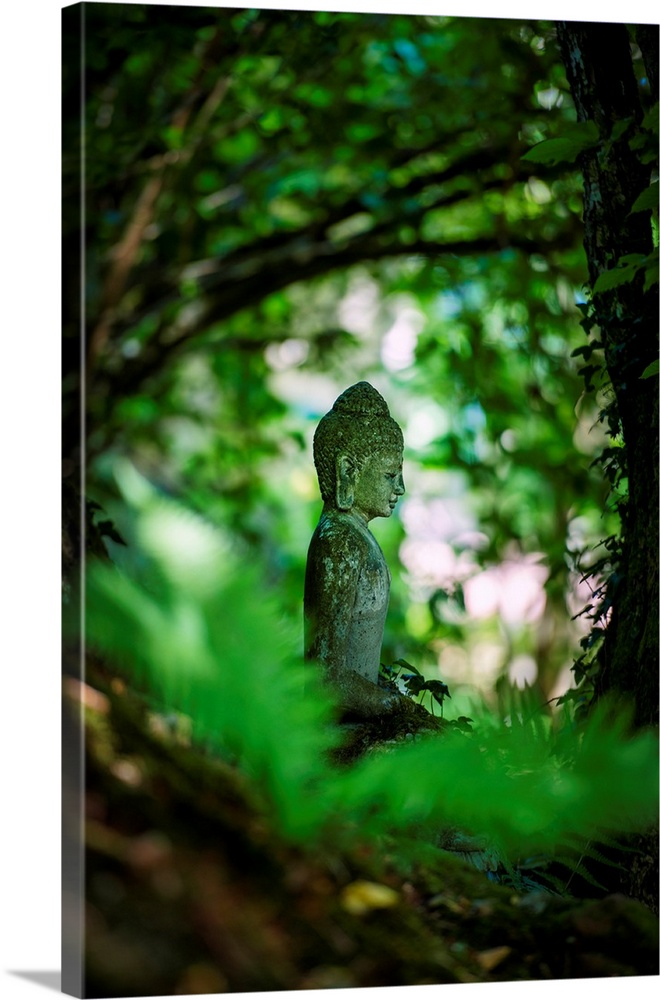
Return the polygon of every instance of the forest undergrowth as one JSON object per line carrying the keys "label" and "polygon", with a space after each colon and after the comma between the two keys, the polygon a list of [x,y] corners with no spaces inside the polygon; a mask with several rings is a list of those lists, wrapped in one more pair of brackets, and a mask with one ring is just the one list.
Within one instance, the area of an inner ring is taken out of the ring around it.
{"label": "forest undergrowth", "polygon": [[[647,908],[599,883],[591,865],[608,863],[599,846],[650,824],[657,813],[657,740],[651,732],[630,732],[626,714],[603,705],[583,723],[546,717],[519,699],[506,720],[487,714],[465,727],[446,717],[437,732],[381,741],[347,768],[332,763],[340,738],[331,697],[296,650],[298,638],[247,556],[214,527],[155,491],[129,464],[116,467],[123,506],[112,512],[113,559],[91,559],[86,570],[87,675],[66,680],[69,704],[82,711],[87,736],[88,934],[90,995],[126,995],[146,989],[219,991],[656,973],[657,920]],[[477,846],[492,862],[476,867],[465,862]],[[108,955],[129,953],[120,974]],[[154,934],[162,942],[152,954],[149,942]]]}
{"label": "forest undergrowth", "polygon": [[643,826],[657,813],[657,743],[650,731],[631,735],[626,711],[600,706],[581,727],[560,720],[557,725],[527,709],[522,697],[506,722],[486,715],[471,731],[445,726],[441,738],[417,738],[393,753],[370,755],[342,773],[332,767],[327,757],[338,739],[331,696],[317,680],[321,674],[300,661],[294,629],[283,624],[275,598],[262,584],[258,569],[215,528],[154,491],[131,466],[121,466],[118,476],[134,518],[120,529],[128,538],[122,567],[101,561],[88,567],[86,634],[90,644],[113,658],[136,682],[144,684],[165,713],[177,713],[191,719],[193,741],[239,766],[266,793],[283,834],[296,843],[334,833],[337,817],[350,818],[365,834],[427,823],[451,823],[491,837],[507,857],[529,848],[548,850],[566,835],[590,837]]}

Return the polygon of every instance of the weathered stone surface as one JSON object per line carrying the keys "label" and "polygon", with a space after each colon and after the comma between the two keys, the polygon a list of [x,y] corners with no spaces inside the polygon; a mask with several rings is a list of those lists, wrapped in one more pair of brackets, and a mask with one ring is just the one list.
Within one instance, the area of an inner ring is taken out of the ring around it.
{"label": "weathered stone surface", "polygon": [[324,666],[338,693],[345,716],[366,720],[395,713],[414,715],[417,706],[403,696],[377,686],[382,640],[389,598],[390,574],[382,552],[368,525],[374,517],[390,517],[405,488],[402,471],[403,435],[382,396],[366,381],[347,388],[320,422],[314,438],[314,456],[324,508],[309,547],[305,586],[305,657]]}

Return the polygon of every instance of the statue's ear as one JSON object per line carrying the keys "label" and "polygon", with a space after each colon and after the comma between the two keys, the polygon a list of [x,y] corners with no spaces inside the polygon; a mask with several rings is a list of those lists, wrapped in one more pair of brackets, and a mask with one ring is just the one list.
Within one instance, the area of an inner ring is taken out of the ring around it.
{"label": "statue's ear", "polygon": [[341,510],[348,510],[352,508],[354,503],[354,494],[357,477],[357,468],[354,460],[344,454],[337,456],[336,463],[336,501],[337,507]]}

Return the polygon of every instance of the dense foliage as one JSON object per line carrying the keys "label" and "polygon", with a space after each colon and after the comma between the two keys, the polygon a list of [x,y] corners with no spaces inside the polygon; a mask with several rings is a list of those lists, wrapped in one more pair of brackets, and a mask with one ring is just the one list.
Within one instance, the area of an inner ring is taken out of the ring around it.
{"label": "dense foliage", "polygon": [[[159,7],[93,4],[84,9],[86,60],[84,116],[87,351],[86,432],[88,494],[111,506],[113,457],[129,456],[154,483],[258,549],[283,610],[298,627],[306,547],[320,507],[309,447],[314,424],[346,385],[365,377],[381,388],[405,433],[408,494],[400,521],[375,526],[396,577],[384,653],[389,663],[402,655],[452,684],[457,713],[469,707],[469,692],[532,682],[544,701],[563,692],[588,621],[570,622],[600,583],[581,577],[607,553],[592,547],[617,532],[617,514],[600,469],[589,467],[605,440],[597,417],[604,400],[583,391],[580,314],[586,270],[581,243],[581,178],[574,163],[524,158],[541,141],[564,135],[575,115],[551,24],[442,17]],[[65,62],[65,193],[75,194],[78,164],[78,82],[74,58]],[[72,306],[64,335],[77,368],[78,319]],[[80,230],[74,211],[65,230],[65,252],[76,258]],[[76,375],[70,375],[67,413],[73,440],[77,431]]]}
{"label": "dense foliage", "polygon": [[329,752],[338,740],[330,699],[309,665],[304,665],[273,603],[260,595],[258,567],[241,567],[240,555],[226,538],[172,501],[159,497],[130,466],[116,470],[128,508],[123,522],[139,558],[127,552],[121,569],[99,561],[90,568],[87,586],[88,641],[122,670],[148,686],[156,713],[186,727],[194,742],[237,764],[263,791],[279,828],[288,840],[307,844],[398,831],[426,832],[429,841],[439,843],[441,829],[455,826],[486,837],[505,868],[535,853],[558,854],[566,843],[579,844],[584,854],[589,840],[644,826],[657,814],[657,741],[649,732],[629,739],[625,714],[614,722],[602,711],[577,735],[569,719],[554,728],[520,699],[505,724],[492,715],[481,716],[474,731],[450,728],[387,753],[377,753],[344,770],[332,765]]}

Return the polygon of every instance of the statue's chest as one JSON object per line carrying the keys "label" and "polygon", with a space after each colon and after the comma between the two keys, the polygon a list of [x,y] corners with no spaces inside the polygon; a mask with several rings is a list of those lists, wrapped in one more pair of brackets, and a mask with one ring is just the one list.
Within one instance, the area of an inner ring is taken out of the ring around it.
{"label": "statue's chest", "polygon": [[354,609],[355,614],[368,616],[385,612],[389,601],[390,581],[390,573],[381,549],[374,538],[370,535],[366,557],[363,561],[359,578]]}

